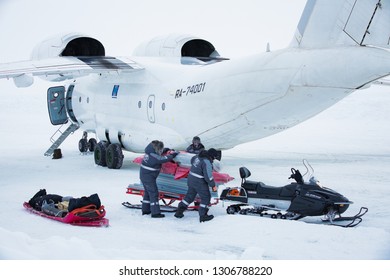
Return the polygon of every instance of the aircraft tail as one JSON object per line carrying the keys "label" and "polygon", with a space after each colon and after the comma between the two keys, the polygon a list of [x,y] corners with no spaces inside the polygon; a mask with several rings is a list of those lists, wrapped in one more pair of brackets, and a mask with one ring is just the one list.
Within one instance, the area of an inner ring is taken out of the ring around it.
{"label": "aircraft tail", "polygon": [[309,48],[321,48],[339,45],[373,45],[388,48],[390,48],[390,0],[308,0],[297,28],[291,47]]}

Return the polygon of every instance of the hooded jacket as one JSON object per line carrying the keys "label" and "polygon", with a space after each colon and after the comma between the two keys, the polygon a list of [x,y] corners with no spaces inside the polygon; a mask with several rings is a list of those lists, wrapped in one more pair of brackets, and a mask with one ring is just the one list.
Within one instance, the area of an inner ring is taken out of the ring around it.
{"label": "hooded jacket", "polygon": [[140,178],[142,182],[146,182],[155,181],[158,176],[159,175],[162,164],[166,162],[171,161],[174,157],[173,155],[169,155],[163,156],[156,153],[153,147],[152,143],[150,143],[145,149],[145,154],[143,160],[141,164],[140,173]]}
{"label": "hooded jacket", "polygon": [[194,186],[207,186],[211,187],[211,188],[215,186],[215,182],[213,177],[213,173],[212,161],[209,156],[206,150],[202,150],[199,155],[195,156],[191,159],[191,167],[190,172],[188,178],[188,184]]}

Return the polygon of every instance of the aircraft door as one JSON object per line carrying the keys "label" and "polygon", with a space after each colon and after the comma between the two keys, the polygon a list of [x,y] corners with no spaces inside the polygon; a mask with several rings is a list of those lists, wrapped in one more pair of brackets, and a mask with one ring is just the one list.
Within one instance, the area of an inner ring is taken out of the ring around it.
{"label": "aircraft door", "polygon": [[60,125],[65,123],[68,119],[65,106],[65,87],[61,86],[56,86],[58,87],[52,87],[48,89],[47,94],[47,99],[48,109],[50,120],[53,125]]}
{"label": "aircraft door", "polygon": [[154,123],[155,121],[154,102],[155,104],[155,95],[151,95],[148,97],[147,106],[147,115],[149,122]]}
{"label": "aircraft door", "polygon": [[74,85],[70,85],[68,88],[66,95],[66,109],[70,118],[73,122],[77,123],[77,120],[74,114],[72,104],[72,97],[73,91],[75,86]]}

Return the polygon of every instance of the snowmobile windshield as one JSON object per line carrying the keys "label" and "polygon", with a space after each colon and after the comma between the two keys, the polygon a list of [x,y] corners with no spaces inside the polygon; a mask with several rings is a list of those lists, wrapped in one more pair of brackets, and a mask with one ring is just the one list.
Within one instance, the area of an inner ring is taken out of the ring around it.
{"label": "snowmobile windshield", "polygon": [[313,176],[309,179],[309,184],[312,185],[318,186],[322,188],[322,185],[319,181],[318,179]]}

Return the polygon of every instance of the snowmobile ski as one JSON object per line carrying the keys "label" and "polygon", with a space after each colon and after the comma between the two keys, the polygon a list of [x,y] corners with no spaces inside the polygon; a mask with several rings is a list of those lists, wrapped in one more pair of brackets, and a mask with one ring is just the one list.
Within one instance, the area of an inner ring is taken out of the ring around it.
{"label": "snowmobile ski", "polygon": [[354,227],[361,223],[362,222],[362,218],[361,217],[365,215],[368,211],[368,208],[365,207],[361,207],[359,211],[356,215],[344,217],[340,215],[340,216],[336,218],[328,217],[330,216],[329,212],[322,221],[331,225],[343,227],[347,228],[350,227]]}

